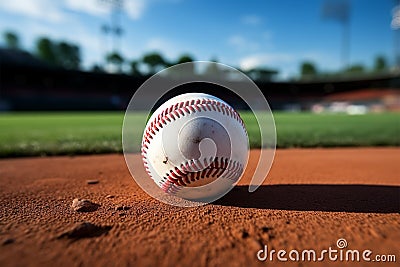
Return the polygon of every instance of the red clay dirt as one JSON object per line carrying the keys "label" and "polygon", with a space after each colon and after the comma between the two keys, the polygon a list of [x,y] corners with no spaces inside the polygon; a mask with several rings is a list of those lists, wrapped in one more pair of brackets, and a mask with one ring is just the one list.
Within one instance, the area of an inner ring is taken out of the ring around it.
{"label": "red clay dirt", "polygon": [[[153,199],[140,189],[129,174],[122,155],[105,155],[70,157],[29,158],[0,160],[0,266],[237,266],[398,266],[400,258],[400,148],[351,148],[345,149],[298,149],[278,150],[270,173],[264,184],[254,193],[247,193],[247,186],[251,178],[249,174],[254,170],[257,151],[252,151],[250,164],[243,179],[228,195],[212,204],[193,208],[183,208],[170,206]],[[325,249],[338,249],[336,243],[339,238],[347,239],[347,249],[363,251],[368,249],[372,251],[371,260],[378,254],[392,254],[396,256],[396,263],[330,261],[327,255],[322,262],[280,262],[275,255],[272,261],[260,262],[255,254],[267,244],[269,250],[297,250],[314,249],[318,253]],[[70,207],[74,198],[87,199],[99,205],[89,212],[77,212]],[[84,239],[81,232],[72,234],[68,229],[81,222],[88,222],[99,226]],[[141,164],[141,157],[137,154],[137,164]]]}

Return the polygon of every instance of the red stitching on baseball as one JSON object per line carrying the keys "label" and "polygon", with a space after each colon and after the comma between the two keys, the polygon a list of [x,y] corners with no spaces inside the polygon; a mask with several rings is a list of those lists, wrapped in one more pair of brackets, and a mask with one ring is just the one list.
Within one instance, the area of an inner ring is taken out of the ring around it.
{"label": "red stitching on baseball", "polygon": [[167,180],[167,181],[163,182],[165,183],[160,183],[160,185],[163,191],[171,194],[175,194],[181,189],[173,183]]}
{"label": "red stitching on baseball", "polygon": [[[185,112],[190,114],[190,111],[194,112],[203,110],[206,111],[210,105],[215,111],[215,107],[220,112],[233,118],[239,122],[243,127],[245,129],[243,121],[238,113],[232,108],[225,104],[211,99],[205,99],[199,100],[192,100],[190,106],[188,101],[184,102],[180,102],[168,108],[161,112],[158,116],[149,126],[146,130],[146,132],[151,131],[151,130],[156,122],[160,121],[164,124],[166,124],[164,118],[170,122],[169,117],[165,116],[172,113],[179,117],[179,116],[176,112],[180,112],[183,116]],[[174,116],[170,116],[175,120],[176,119]]]}
{"label": "red stitching on baseball", "polygon": [[[243,168],[239,162],[233,161],[226,158],[220,158],[216,157],[209,166],[199,171],[192,171],[188,172],[184,170],[189,168],[193,169],[194,161],[192,160],[181,164],[180,169],[176,167],[170,170],[162,179],[160,185],[163,190],[168,193],[174,193],[178,192],[181,186],[186,186],[193,182],[197,180],[216,176],[219,177],[225,172],[225,178],[233,180],[235,182],[243,172]],[[174,192],[171,192],[172,185],[175,185]]]}

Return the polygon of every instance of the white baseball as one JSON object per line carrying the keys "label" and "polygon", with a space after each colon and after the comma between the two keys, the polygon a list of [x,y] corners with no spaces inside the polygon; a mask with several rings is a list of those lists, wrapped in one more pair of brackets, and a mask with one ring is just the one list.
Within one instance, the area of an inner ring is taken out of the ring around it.
{"label": "white baseball", "polygon": [[225,193],[233,187],[243,173],[248,159],[248,138],[244,123],[237,112],[224,101],[211,95],[200,93],[189,93],[174,97],[167,101],[156,110],[150,118],[144,131],[142,143],[142,156],[145,169],[157,185],[165,192],[182,198],[194,200],[205,200]]}

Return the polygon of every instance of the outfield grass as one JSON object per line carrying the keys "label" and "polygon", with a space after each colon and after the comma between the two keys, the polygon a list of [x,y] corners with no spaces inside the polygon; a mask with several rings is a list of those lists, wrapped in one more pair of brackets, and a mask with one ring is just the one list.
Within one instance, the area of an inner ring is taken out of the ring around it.
{"label": "outfield grass", "polygon": [[[0,157],[72,154],[109,153],[122,151],[121,138],[121,131],[123,119],[123,113],[111,112],[83,113],[5,113],[0,115]],[[277,146],[281,148],[294,147],[323,147],[346,146],[400,146],[400,114],[391,113],[350,116],[342,114],[315,115],[307,113],[274,113],[277,131]],[[242,116],[248,129],[252,147],[260,147],[260,139],[254,119],[249,113],[241,112]],[[134,129],[135,138],[140,139],[143,129]],[[135,114],[133,120],[142,120],[144,114]]]}

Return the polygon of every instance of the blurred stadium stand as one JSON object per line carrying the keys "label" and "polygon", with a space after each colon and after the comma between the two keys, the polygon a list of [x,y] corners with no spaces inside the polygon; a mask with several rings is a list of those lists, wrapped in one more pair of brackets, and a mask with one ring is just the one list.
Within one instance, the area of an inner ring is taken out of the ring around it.
{"label": "blurred stadium stand", "polygon": [[[148,77],[137,77],[124,74],[110,74],[68,70],[58,67],[52,67],[25,52],[7,49],[0,49],[0,110],[26,111],[37,110],[121,110],[125,109],[134,92]],[[327,102],[338,101],[345,101],[378,104],[382,104],[383,109],[400,110],[400,75],[388,74],[359,79],[327,80],[297,82],[257,82],[257,84],[269,102],[272,109],[277,110],[312,110],[317,105],[324,106]],[[204,92],[213,94],[224,99],[237,108],[247,108],[237,96],[218,86],[208,84],[200,87],[205,88]],[[199,86],[185,85],[165,96],[162,101],[173,94],[194,91]]]}

